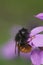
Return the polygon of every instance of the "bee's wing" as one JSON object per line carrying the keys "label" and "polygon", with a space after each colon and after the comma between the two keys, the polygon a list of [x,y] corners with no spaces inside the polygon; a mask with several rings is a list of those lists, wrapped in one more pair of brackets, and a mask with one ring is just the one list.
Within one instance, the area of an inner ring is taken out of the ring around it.
{"label": "bee's wing", "polygon": [[38,26],[40,27],[33,28],[30,33],[30,37],[31,36],[35,35],[41,32],[43,32],[43,26]]}
{"label": "bee's wing", "polygon": [[21,28],[22,29],[23,26],[19,25],[15,25],[11,27],[8,32],[11,37],[11,38],[15,38],[15,36],[18,32]]}
{"label": "bee's wing", "polygon": [[39,34],[37,35],[36,35],[34,39],[31,41],[35,47],[43,47],[43,34]]}

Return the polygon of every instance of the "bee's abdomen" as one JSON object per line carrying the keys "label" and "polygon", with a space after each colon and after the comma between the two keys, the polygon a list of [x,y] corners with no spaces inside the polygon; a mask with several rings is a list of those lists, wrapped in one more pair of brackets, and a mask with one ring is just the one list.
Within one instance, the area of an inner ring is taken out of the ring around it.
{"label": "bee's abdomen", "polygon": [[20,46],[19,47],[21,52],[28,53],[31,51],[32,47],[31,46],[27,44],[28,45]]}

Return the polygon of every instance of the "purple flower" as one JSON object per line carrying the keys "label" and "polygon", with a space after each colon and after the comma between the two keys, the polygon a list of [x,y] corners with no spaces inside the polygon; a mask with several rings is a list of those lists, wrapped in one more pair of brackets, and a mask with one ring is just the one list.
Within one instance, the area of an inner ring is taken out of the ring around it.
{"label": "purple flower", "polygon": [[[20,54],[21,57],[28,58],[28,59],[31,59],[33,65],[34,64],[34,65],[40,65],[40,64],[43,64],[43,50],[40,50],[38,47],[43,47],[43,34],[38,34],[43,31],[43,26],[40,26],[33,29],[33,30],[31,30],[31,32],[30,32],[30,37],[29,40],[31,40],[30,43],[27,44],[30,44],[32,46],[32,49],[31,52],[28,53],[22,53],[21,51]],[[4,46],[2,46],[1,51],[2,51],[2,56],[3,56],[3,58],[6,58],[6,59],[12,59],[12,58],[16,58],[18,56],[18,53],[17,52],[18,50],[16,46],[16,54],[15,54],[15,41],[13,39],[14,36]],[[31,37],[32,37],[32,40],[31,40]],[[15,30],[15,32],[17,31]],[[16,34],[16,33],[15,33]],[[33,36],[33,37],[32,36]],[[35,37],[34,37],[35,36]]]}
{"label": "purple flower", "polygon": [[40,14],[35,15],[36,18],[43,20],[43,13],[38,13]]}

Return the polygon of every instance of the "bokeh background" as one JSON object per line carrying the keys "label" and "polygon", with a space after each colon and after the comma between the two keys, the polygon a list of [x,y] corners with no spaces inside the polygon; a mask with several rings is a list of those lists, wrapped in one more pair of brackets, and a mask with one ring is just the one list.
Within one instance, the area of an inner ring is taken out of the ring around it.
{"label": "bokeh background", "polygon": [[[43,12],[43,0],[0,0],[0,45],[3,45],[5,41],[7,41],[10,37],[8,33],[8,31],[10,28],[12,26],[16,24],[21,25],[25,27],[28,27],[30,29],[32,27],[36,26],[43,25],[43,21],[40,20],[34,17],[34,15],[39,14],[37,13]],[[3,65],[31,65],[31,61],[27,61],[27,60],[19,58],[19,60],[17,57],[17,59],[9,61],[1,60],[0,59],[0,64]]]}

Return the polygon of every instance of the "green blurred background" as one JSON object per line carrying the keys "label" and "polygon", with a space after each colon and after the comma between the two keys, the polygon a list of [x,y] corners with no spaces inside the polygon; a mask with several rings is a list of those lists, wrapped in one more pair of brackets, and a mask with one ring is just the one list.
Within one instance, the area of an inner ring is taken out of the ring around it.
{"label": "green blurred background", "polygon": [[[0,46],[2,44],[10,38],[9,33],[8,35],[8,31],[12,25],[17,24],[25,26],[29,26],[29,28],[32,24],[33,25],[37,24],[37,27],[39,25],[43,25],[43,21],[40,20],[34,17],[34,15],[39,14],[37,13],[43,12],[43,0],[0,0]],[[31,65],[30,61],[25,60],[20,58],[19,59],[17,58],[14,62],[14,59],[11,63],[11,61],[1,61],[0,59],[0,63],[3,65]]]}

